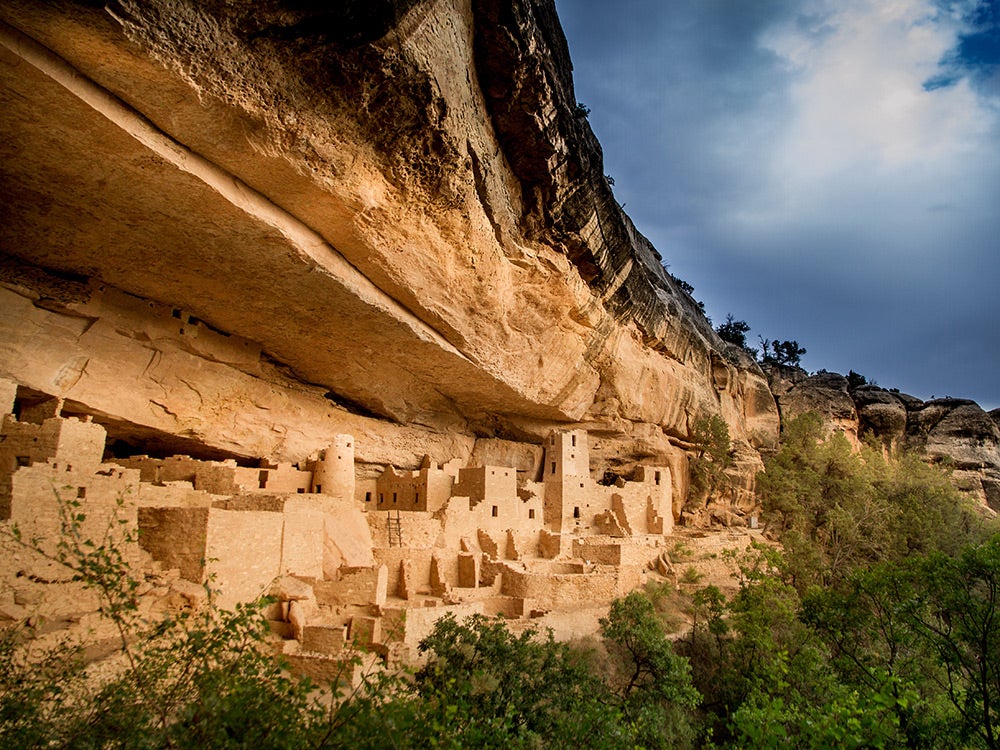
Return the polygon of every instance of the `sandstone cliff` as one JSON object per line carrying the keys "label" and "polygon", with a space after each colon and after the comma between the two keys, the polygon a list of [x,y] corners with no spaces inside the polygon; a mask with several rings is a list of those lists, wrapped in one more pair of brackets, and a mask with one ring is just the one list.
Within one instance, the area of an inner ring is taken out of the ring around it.
{"label": "sandstone cliff", "polygon": [[595,473],[644,461],[665,462],[675,471],[675,506],[686,489],[685,447],[695,418],[721,413],[740,451],[745,479],[760,466],[756,451],[776,444],[779,416],[764,376],[754,362],[727,351],[692,299],[663,268],[660,256],[623,213],[604,178],[601,150],[574,96],[569,55],[551,0],[390,0],[315,8],[294,3],[167,0],[40,4],[15,0],[0,7],[0,191],[4,197],[0,374],[19,382],[23,391],[66,398],[67,413],[93,414],[124,447],[199,454],[300,461],[340,431],[359,435],[358,463],[415,466],[425,452],[437,459],[511,457],[523,469],[537,468],[537,444],[553,425],[577,424],[591,430]]}
{"label": "sandstone cliff", "polygon": [[867,384],[851,388],[847,378],[836,373],[823,372],[809,375],[796,367],[768,366],[769,379],[784,421],[808,411],[819,412],[830,429],[842,430],[853,443],[871,434],[889,450],[911,450],[925,455],[930,461],[943,463],[951,469],[956,485],[995,511],[1000,511],[1000,433],[997,410],[987,413],[973,401],[950,398],[934,399],[926,402],[909,395]]}

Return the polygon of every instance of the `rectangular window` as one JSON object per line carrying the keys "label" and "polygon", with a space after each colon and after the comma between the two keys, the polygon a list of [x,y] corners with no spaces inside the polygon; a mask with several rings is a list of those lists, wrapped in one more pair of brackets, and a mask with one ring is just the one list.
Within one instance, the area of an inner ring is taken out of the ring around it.
{"label": "rectangular window", "polygon": [[397,503],[397,493],[394,492],[393,495],[393,502],[394,504]]}
{"label": "rectangular window", "polygon": [[498,517],[498,506],[494,505],[493,507],[492,505],[492,517]]}
{"label": "rectangular window", "polygon": [[535,510],[533,509],[529,509],[528,514],[528,518],[530,519],[534,519],[535,517]]}
{"label": "rectangular window", "polygon": [[16,465],[19,467],[25,467],[31,465],[31,461],[30,457],[26,456],[16,456]]}
{"label": "rectangular window", "polygon": [[659,485],[661,480],[661,475],[659,471],[656,471],[654,474],[655,485]]}
{"label": "rectangular window", "polygon": [[573,516],[574,519],[579,519],[580,517],[580,509],[577,505],[577,507],[574,507]]}
{"label": "rectangular window", "polygon": [[318,484],[315,487],[315,493],[320,494],[322,493],[322,486]]}
{"label": "rectangular window", "polygon": [[556,471],[556,462],[554,461],[552,462],[551,463],[551,472],[553,475]]}
{"label": "rectangular window", "polygon": [[419,504],[419,492],[416,492],[415,495],[415,499],[414,501],[415,505]]}
{"label": "rectangular window", "polygon": [[81,499],[86,497],[86,488],[84,487],[78,487],[77,490],[77,498]]}
{"label": "rectangular window", "polygon": [[572,435],[571,438],[571,444],[574,448],[576,445],[576,435]]}
{"label": "rectangular window", "polygon": [[261,470],[258,477],[259,489],[265,489],[267,484],[268,474],[268,470]]}
{"label": "rectangular window", "polygon": [[368,503],[372,500],[371,499],[372,493],[370,492],[366,492],[365,495],[365,502]]}

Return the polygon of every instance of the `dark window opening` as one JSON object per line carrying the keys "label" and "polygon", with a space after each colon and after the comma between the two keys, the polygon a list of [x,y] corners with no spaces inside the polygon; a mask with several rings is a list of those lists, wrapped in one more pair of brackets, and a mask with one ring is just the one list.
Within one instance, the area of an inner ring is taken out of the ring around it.
{"label": "dark window opening", "polygon": [[393,495],[393,503],[395,504],[397,501],[397,493],[394,492]]}
{"label": "dark window opening", "polygon": [[661,480],[661,475],[659,471],[656,471],[654,475],[654,480],[656,485],[659,485]]}
{"label": "dark window opening", "polygon": [[577,505],[577,507],[574,507],[573,516],[574,519],[579,519],[580,517],[580,509]]}
{"label": "dark window opening", "polygon": [[419,492],[416,492],[414,501],[415,505],[419,503]]}
{"label": "dark window opening", "polygon": [[180,319],[181,317],[181,311],[178,309],[174,308],[171,313],[174,318]]}
{"label": "dark window opening", "polygon": [[303,488],[297,488],[297,493],[300,494],[305,494],[305,489]]}
{"label": "dark window opening", "polygon": [[371,499],[372,493],[370,492],[366,492],[365,495],[365,502],[368,503],[372,500]]}
{"label": "dark window opening", "polygon": [[556,462],[554,461],[552,462],[551,463],[551,472],[553,475],[556,471]]}
{"label": "dark window opening", "polygon": [[267,485],[268,475],[268,470],[263,470],[259,472],[258,481],[259,489],[265,489]]}
{"label": "dark window opening", "polygon": [[86,497],[86,488],[84,487],[78,487],[77,490],[77,498],[81,499]]}
{"label": "dark window opening", "polygon": [[572,435],[571,438],[571,444],[574,448],[576,445],[576,435]]}
{"label": "dark window opening", "polygon": [[315,487],[315,493],[320,494],[321,494],[322,490],[322,486],[318,483]]}
{"label": "dark window opening", "polygon": [[528,514],[528,518],[530,519],[534,519],[535,517],[535,510],[533,509],[529,509]]}
{"label": "dark window opening", "polygon": [[494,505],[493,507],[492,505],[492,517],[498,517],[498,506]]}
{"label": "dark window opening", "polygon": [[25,467],[31,465],[31,461],[30,457],[26,456],[16,456],[16,463],[17,467]]}

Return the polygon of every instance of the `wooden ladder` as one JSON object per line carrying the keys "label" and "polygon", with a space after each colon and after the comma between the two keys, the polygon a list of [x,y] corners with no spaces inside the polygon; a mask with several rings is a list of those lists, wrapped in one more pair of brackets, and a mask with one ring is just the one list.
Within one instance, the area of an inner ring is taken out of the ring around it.
{"label": "wooden ladder", "polygon": [[394,518],[390,510],[387,514],[387,526],[389,547],[396,546],[402,547],[402,533],[400,512],[397,510]]}

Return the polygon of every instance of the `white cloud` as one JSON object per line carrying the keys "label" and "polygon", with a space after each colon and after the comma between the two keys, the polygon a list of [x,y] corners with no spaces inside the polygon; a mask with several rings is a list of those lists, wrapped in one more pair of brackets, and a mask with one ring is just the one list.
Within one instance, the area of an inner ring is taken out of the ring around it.
{"label": "white cloud", "polygon": [[877,197],[888,199],[896,210],[917,210],[946,202],[941,195],[959,184],[975,161],[995,151],[996,116],[964,79],[950,86],[929,90],[923,85],[939,71],[939,63],[956,44],[963,27],[959,18],[938,12],[930,0],[841,0],[813,3],[810,25],[802,24],[803,16],[770,29],[760,41],[783,58],[794,74],[789,93],[791,116],[779,125],[783,135],[770,155],[770,183],[750,212],[763,211],[769,221],[791,214],[801,218],[818,212],[829,214],[832,201],[850,210],[860,197],[867,202]]}
{"label": "white cloud", "polygon": [[592,121],[601,137],[617,197],[681,278],[689,280],[716,319],[731,311],[768,337],[796,338],[808,347],[807,367],[860,371],[924,397],[945,391],[997,404],[996,373],[1000,358],[995,322],[1000,316],[995,286],[1000,274],[1000,99],[981,79],[991,71],[971,68],[955,52],[972,10],[988,0],[751,0],[672,0],[668,4],[651,0],[558,0],[561,15],[573,8],[571,43],[581,99],[593,107]]}

